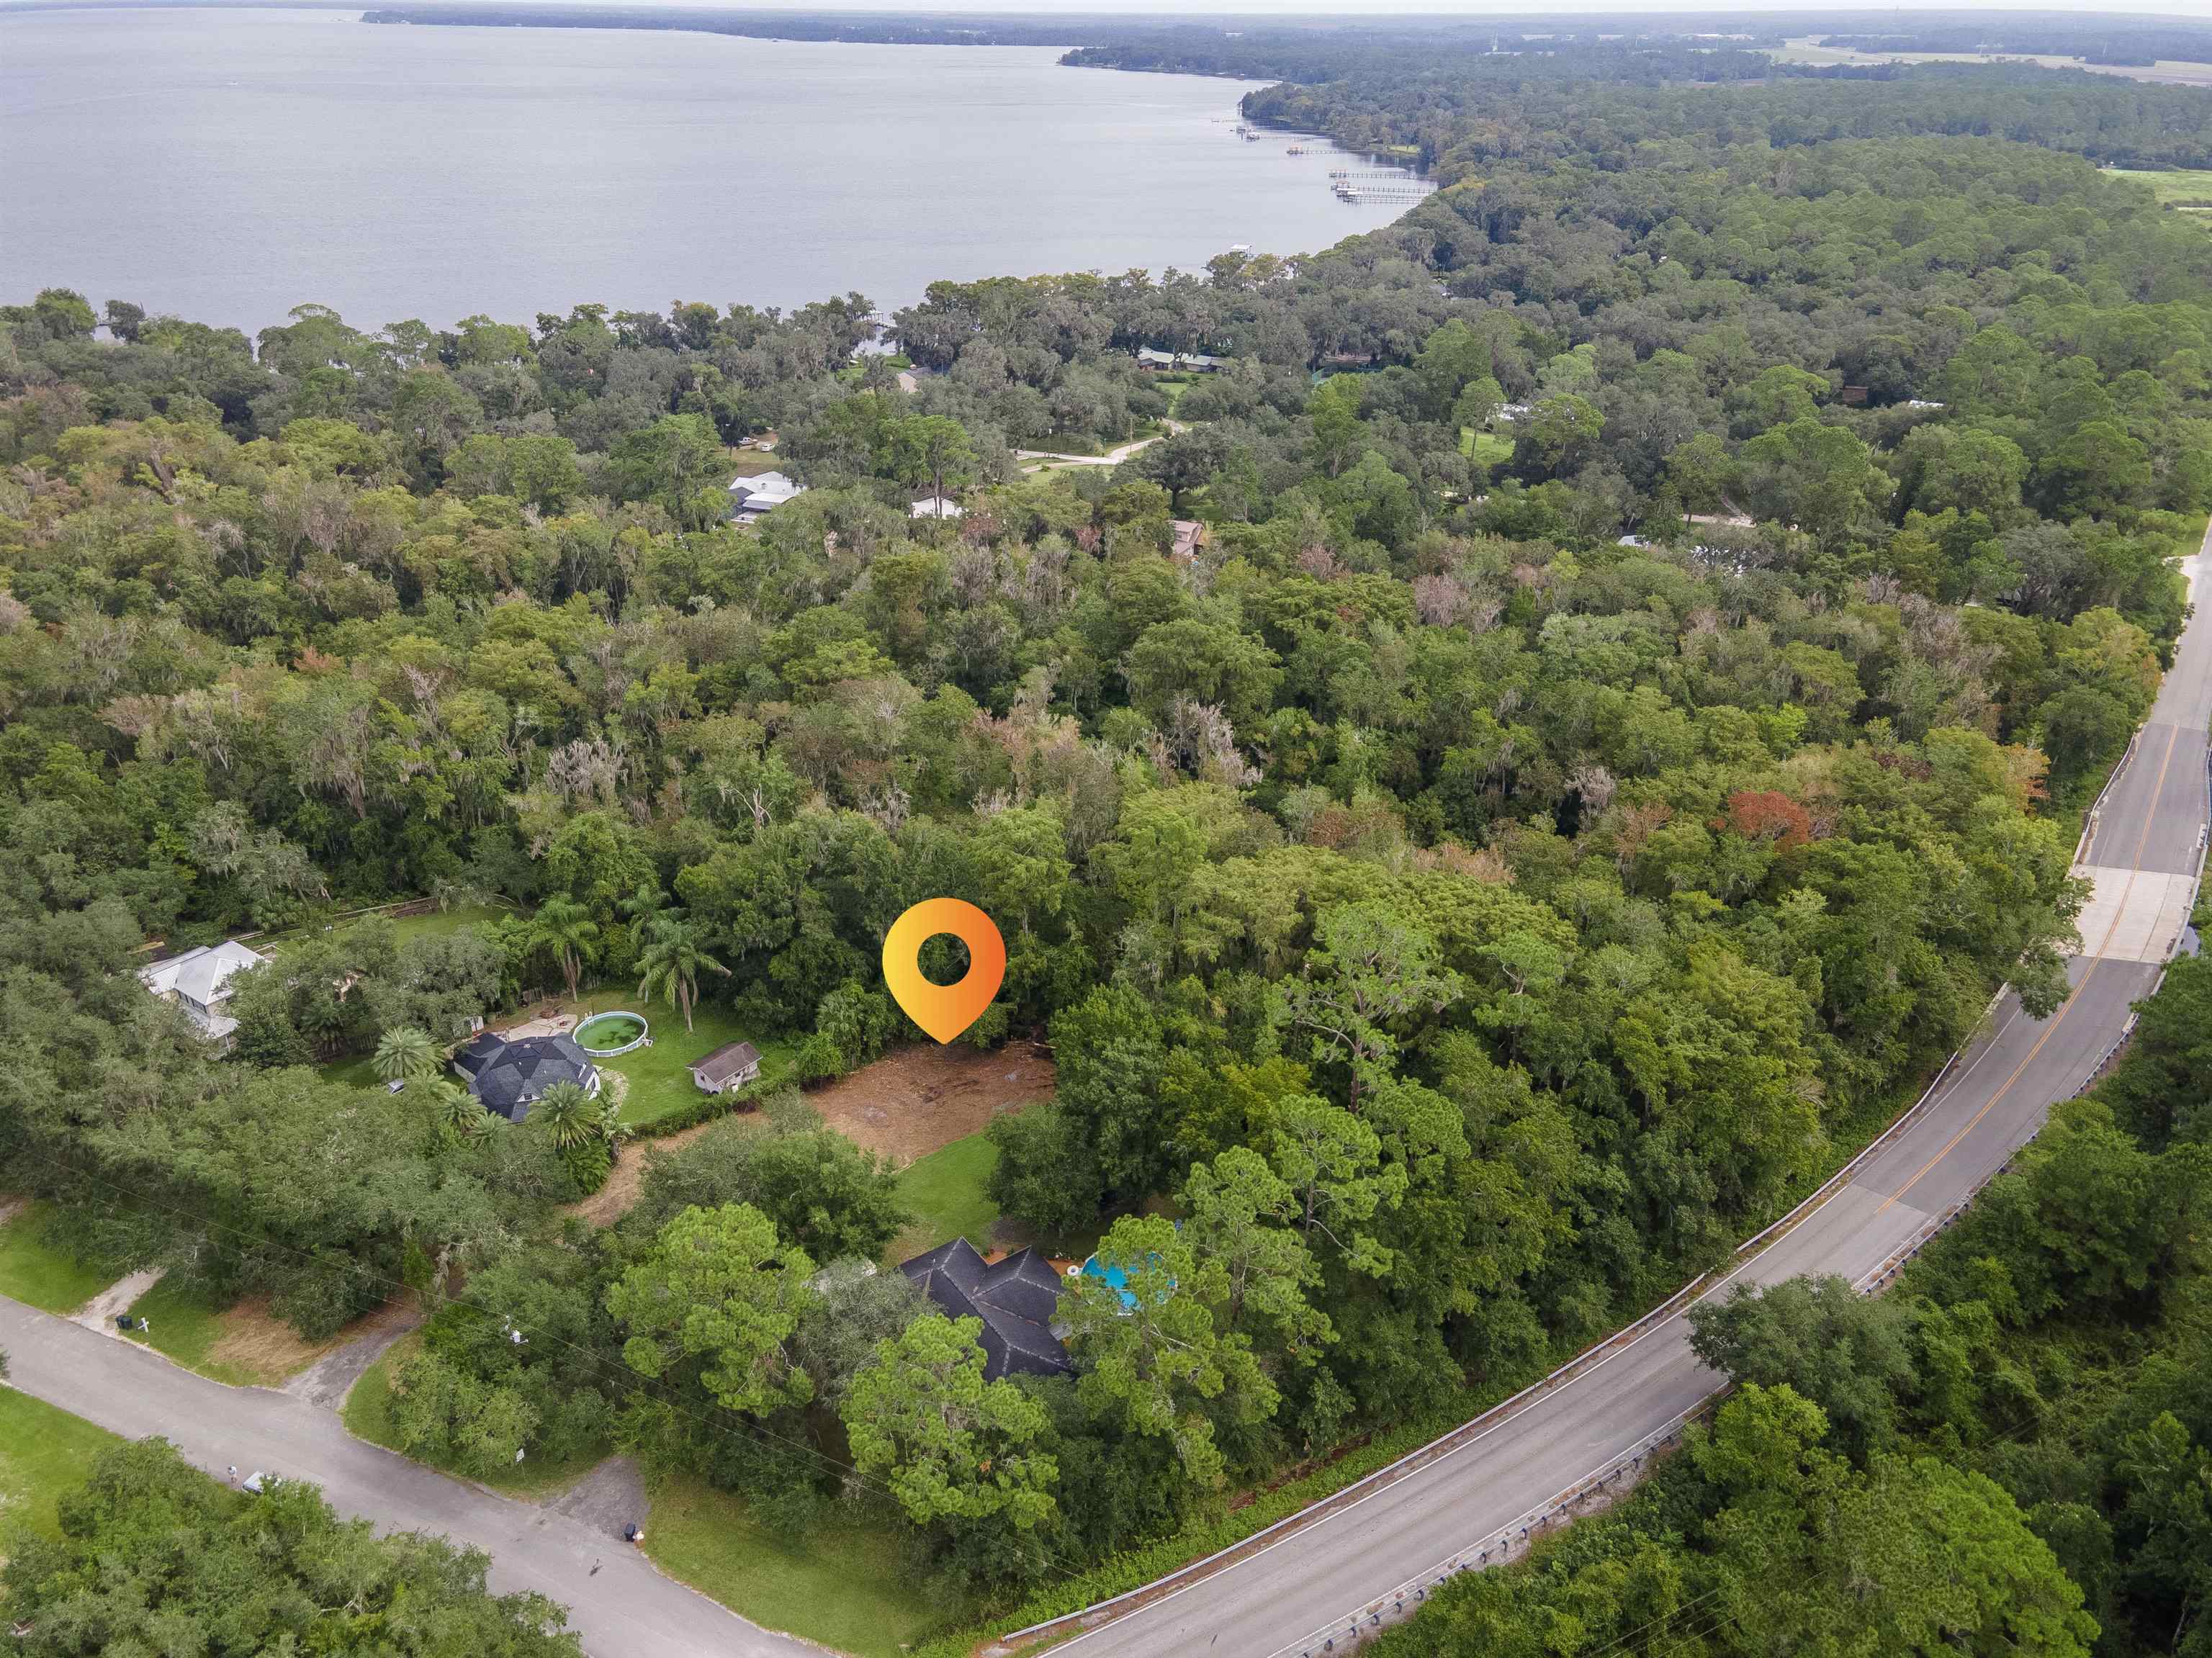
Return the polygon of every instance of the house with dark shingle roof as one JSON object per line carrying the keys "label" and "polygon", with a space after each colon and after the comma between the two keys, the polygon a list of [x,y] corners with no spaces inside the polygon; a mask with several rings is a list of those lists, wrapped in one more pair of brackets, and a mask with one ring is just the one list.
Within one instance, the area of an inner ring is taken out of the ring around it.
{"label": "house with dark shingle roof", "polygon": [[574,1039],[566,1034],[510,1040],[487,1029],[480,1032],[453,1055],[453,1068],[487,1110],[514,1123],[526,1120],[531,1105],[557,1083],[572,1082],[595,1096],[602,1085],[598,1069]]}
{"label": "house with dark shingle roof", "polygon": [[980,1339],[986,1355],[985,1378],[996,1379],[1010,1372],[1043,1375],[1060,1374],[1073,1368],[1063,1345],[1052,1328],[1062,1286],[1059,1272],[1048,1260],[1030,1248],[989,1264],[963,1236],[902,1263],[900,1270],[920,1286],[948,1317],[976,1317],[983,1326]]}

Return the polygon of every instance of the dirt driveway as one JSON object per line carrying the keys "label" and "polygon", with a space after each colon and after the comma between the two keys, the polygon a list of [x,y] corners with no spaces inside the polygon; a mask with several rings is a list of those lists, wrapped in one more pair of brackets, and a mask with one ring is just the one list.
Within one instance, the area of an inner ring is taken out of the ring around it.
{"label": "dirt driveway", "polygon": [[[823,1121],[864,1148],[886,1153],[899,1167],[988,1127],[996,1115],[1053,1097],[1057,1079],[1048,1048],[1022,1041],[988,1054],[965,1048],[909,1047],[894,1051],[845,1078],[805,1094]],[[626,1144],[606,1183],[596,1193],[566,1209],[596,1226],[610,1225],[636,1202],[648,1156],[678,1150],[730,1118],[723,1117],[670,1135]]]}
{"label": "dirt driveway", "polygon": [[988,1127],[995,1115],[1054,1096],[1056,1078],[1049,1051],[1040,1044],[1018,1041],[988,1054],[963,1047],[916,1046],[898,1049],[848,1076],[807,1094],[808,1101],[829,1125],[866,1149],[884,1152],[901,1165]]}

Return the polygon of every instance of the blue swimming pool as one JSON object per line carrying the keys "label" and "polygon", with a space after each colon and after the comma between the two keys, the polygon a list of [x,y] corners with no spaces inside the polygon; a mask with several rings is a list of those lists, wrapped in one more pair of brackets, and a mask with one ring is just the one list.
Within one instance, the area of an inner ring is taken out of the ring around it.
{"label": "blue swimming pool", "polygon": [[1116,1292],[1125,1309],[1134,1309],[1137,1297],[1127,1287],[1127,1272],[1119,1263],[1102,1262],[1095,1254],[1084,1261],[1079,1270],[1081,1275],[1103,1283]]}

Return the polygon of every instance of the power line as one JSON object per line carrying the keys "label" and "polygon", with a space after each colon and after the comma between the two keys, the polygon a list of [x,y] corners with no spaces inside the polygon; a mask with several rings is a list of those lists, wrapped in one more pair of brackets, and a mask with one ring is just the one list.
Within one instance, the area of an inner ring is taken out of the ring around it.
{"label": "power line", "polygon": [[[207,1215],[135,1190],[61,1157],[42,1153],[44,1161],[111,1190],[130,1201],[161,1210],[211,1241],[218,1232],[229,1234],[252,1246],[273,1248],[325,1267],[331,1263],[286,1242],[235,1227]],[[718,1407],[718,1415],[729,1418],[727,1422],[705,1417],[678,1400],[659,1399],[701,1428],[725,1434],[744,1432],[763,1449],[802,1455],[842,1479],[847,1477],[896,1501],[892,1488],[858,1468],[839,1462],[810,1446]],[[547,1343],[582,1356],[610,1374],[625,1388],[643,1389],[649,1380],[616,1365],[597,1350],[541,1330],[538,1333]],[[411,1286],[372,1267],[349,1260],[342,1267],[363,1281],[397,1291],[411,1291]],[[484,1315],[499,1316],[515,1328],[514,1312],[471,1299],[466,1292],[446,1304],[467,1306]],[[1080,1574],[1055,1554],[1051,1554],[1066,1578]]]}

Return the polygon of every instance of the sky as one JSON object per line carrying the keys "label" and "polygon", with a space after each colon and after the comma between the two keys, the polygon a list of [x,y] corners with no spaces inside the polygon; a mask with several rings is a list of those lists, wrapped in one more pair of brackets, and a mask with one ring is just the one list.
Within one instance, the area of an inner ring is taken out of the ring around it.
{"label": "sky", "polygon": [[1869,24],[1907,17],[1968,11],[2039,12],[2054,15],[2117,15],[2197,19],[2212,18],[2212,0],[2168,0],[2148,7],[2137,0],[2087,0],[2064,6],[2022,4],[2020,0],[1951,0],[1887,7],[1798,5],[1769,0],[1707,0],[1686,5],[1683,0],[1552,0],[1540,6],[1525,0],[1431,0],[1416,4],[1390,0],[1202,0],[1195,6],[1188,0],[943,0],[939,3],[901,3],[899,0],[648,0],[657,5],[715,9],[892,12],[904,14],[982,12],[1045,17],[1115,15],[1150,16],[1296,15],[1304,17],[1422,16],[1510,17],[1525,21],[1547,15],[1649,14],[1695,15],[1749,12],[1779,14],[1802,11],[1826,24]]}
{"label": "sky", "polygon": [[[1195,21],[1243,16],[1356,19],[1395,17],[1507,18],[1530,23],[1552,16],[1631,14],[1708,17],[1728,14],[1802,15],[1826,29],[1862,29],[1914,17],[1966,12],[2030,12],[2054,17],[2125,16],[2141,19],[2212,20],[2212,0],[2079,0],[2066,5],[2021,3],[2021,0],[1929,0],[1885,7],[1845,4],[1829,6],[1771,0],[574,0],[575,3],[597,5],[646,4],[673,9],[890,13],[907,15],[985,13],[1035,17],[1179,17]],[[17,9],[25,0],[0,0],[0,12]],[[93,5],[129,5],[131,0],[88,0]],[[283,0],[248,0],[252,3],[282,3]],[[526,0],[539,6],[562,0]],[[159,0],[164,4],[189,3],[189,0]]]}

